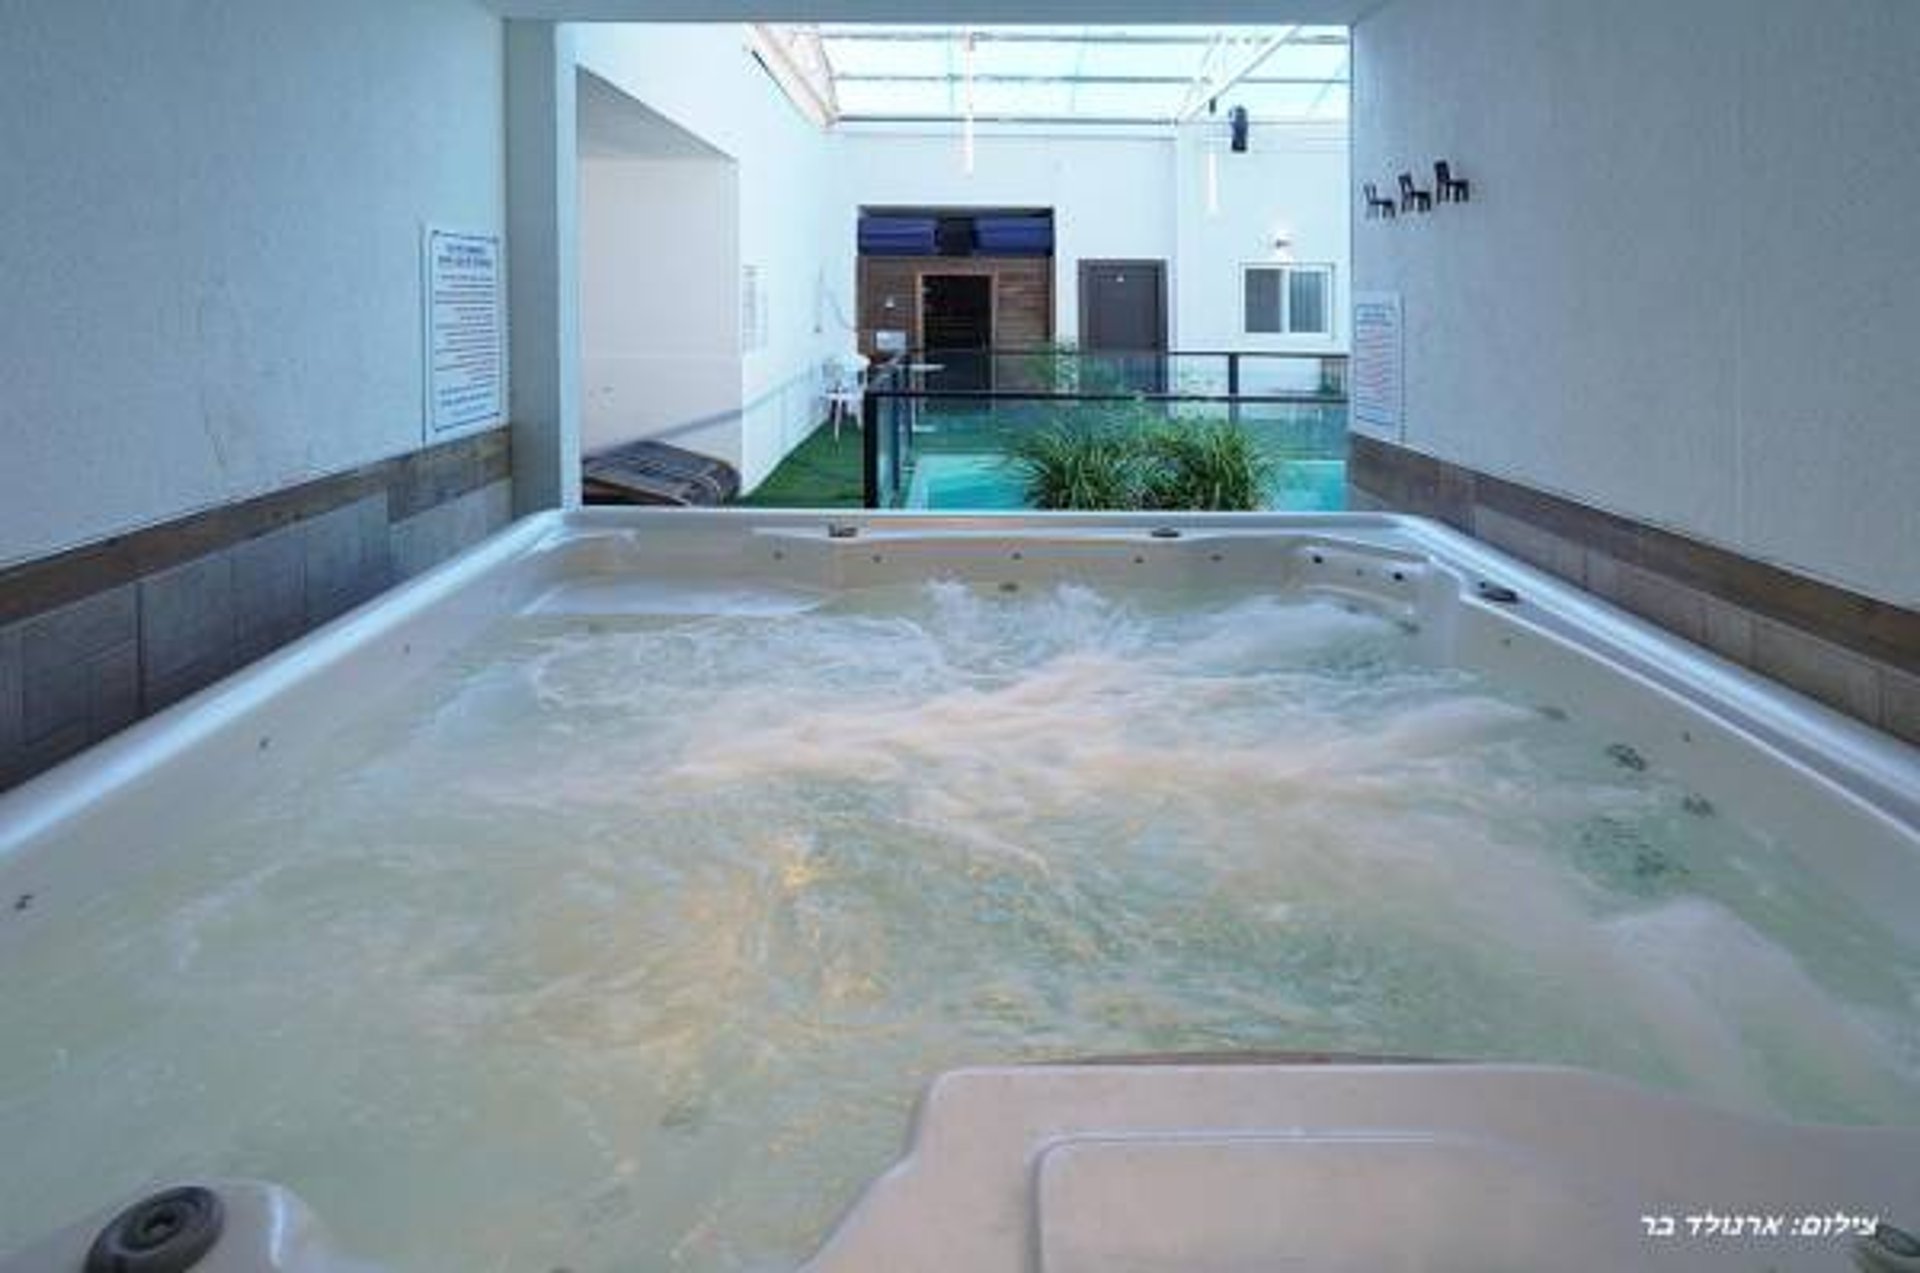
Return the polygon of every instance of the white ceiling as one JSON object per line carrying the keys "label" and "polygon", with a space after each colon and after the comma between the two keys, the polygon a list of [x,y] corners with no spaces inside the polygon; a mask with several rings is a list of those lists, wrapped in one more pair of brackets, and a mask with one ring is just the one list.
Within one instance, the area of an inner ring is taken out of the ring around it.
{"label": "white ceiling", "polygon": [[1391,0],[1049,0],[1041,7],[1032,0],[819,0],[484,0],[488,7],[508,17],[620,21],[715,21],[935,23],[1148,23],[1163,22],[1276,26],[1295,23],[1348,25]]}

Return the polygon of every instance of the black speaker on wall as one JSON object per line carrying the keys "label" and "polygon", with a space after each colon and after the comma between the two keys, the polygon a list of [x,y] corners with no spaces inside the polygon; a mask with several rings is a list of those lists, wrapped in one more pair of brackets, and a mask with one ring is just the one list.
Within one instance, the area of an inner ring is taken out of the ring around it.
{"label": "black speaker on wall", "polygon": [[1231,140],[1231,150],[1235,153],[1246,153],[1249,147],[1250,119],[1247,109],[1243,106],[1235,106],[1228,112]]}

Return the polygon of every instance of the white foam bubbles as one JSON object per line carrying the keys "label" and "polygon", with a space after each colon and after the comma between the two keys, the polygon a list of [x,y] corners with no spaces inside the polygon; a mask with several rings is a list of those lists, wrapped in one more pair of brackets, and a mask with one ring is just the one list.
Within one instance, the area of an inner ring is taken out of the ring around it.
{"label": "white foam bubbles", "polygon": [[[1256,593],[1205,595],[942,583],[833,597],[812,608],[511,621],[301,769],[299,780],[207,825],[144,887],[111,894],[0,971],[10,1031],[0,1054],[0,1140],[37,1146],[31,1162],[0,1162],[0,1189],[30,1225],[90,1210],[103,1192],[181,1170],[273,1176],[301,1191],[356,1251],[395,1267],[752,1268],[793,1263],[866,1179],[891,1161],[916,1090],[943,1067],[1035,1057],[1247,1048],[1376,1052],[1587,1064],[1752,1109],[1861,1120],[1911,1115],[1916,1106],[1912,941],[1880,936],[1726,809],[1710,820],[1683,813],[1677,787],[1607,761],[1605,743],[1457,671],[1421,666],[1397,623],[1341,602]],[[72,1133],[76,1108],[113,1133],[117,1177],[102,1176],[104,1144]]]}

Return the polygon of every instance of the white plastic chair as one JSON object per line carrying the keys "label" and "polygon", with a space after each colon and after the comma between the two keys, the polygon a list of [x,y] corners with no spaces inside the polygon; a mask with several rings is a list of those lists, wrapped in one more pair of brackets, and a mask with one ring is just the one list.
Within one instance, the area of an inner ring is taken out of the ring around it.
{"label": "white plastic chair", "polygon": [[828,359],[824,366],[823,378],[829,418],[836,441],[840,436],[842,422],[850,417],[858,424],[863,408],[868,360],[860,354],[851,352]]}

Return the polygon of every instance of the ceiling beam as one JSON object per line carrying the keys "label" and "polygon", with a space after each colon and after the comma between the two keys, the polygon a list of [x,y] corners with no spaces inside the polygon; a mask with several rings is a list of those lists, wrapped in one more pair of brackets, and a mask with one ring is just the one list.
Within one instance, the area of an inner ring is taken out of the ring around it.
{"label": "ceiling beam", "polygon": [[[746,29],[749,49],[794,104],[809,120],[822,129],[831,128],[840,116],[834,89],[834,76],[816,32],[804,27],[752,24]],[[795,43],[803,43],[811,57],[796,56]]]}
{"label": "ceiling beam", "polygon": [[[1150,127],[1164,130],[1169,126],[1165,116],[1032,115],[996,113],[979,113],[973,117],[976,123],[984,125],[1026,125],[1074,127]],[[850,113],[840,116],[841,125],[963,125],[966,119],[965,115],[932,113],[868,115]]]}
{"label": "ceiling beam", "polygon": [[1300,34],[1301,28],[1296,26],[1283,33],[1264,41],[1225,75],[1217,77],[1205,72],[1196,80],[1188,100],[1175,117],[1175,123],[1185,123],[1193,119],[1210,103],[1249,77],[1276,54],[1281,48],[1286,47]]}
{"label": "ceiling beam", "polygon": [[1189,80],[1175,116],[1184,116],[1190,107],[1194,105],[1205,86],[1207,78],[1218,59],[1222,57],[1227,46],[1229,37],[1226,32],[1219,32],[1202,55]]}
{"label": "ceiling beam", "polygon": [[[1163,132],[1173,127],[1165,115],[1141,116],[1122,116],[1000,113],[977,113],[974,117],[976,124],[1081,127],[1149,127]],[[868,114],[849,112],[841,115],[837,123],[842,126],[907,125],[961,126],[966,118],[963,114],[918,113]],[[1265,125],[1345,127],[1345,119],[1316,119],[1293,116],[1263,116],[1255,114],[1253,121]]]}
{"label": "ceiling beam", "polygon": [[[974,83],[1031,84],[1082,84],[1132,86],[1171,86],[1191,83],[1189,76],[1071,74],[1049,75],[976,73],[973,77]],[[961,75],[949,73],[837,73],[834,81],[843,84],[948,84],[964,79]],[[1349,83],[1346,77],[1266,77],[1250,76],[1237,81],[1244,85],[1291,86],[1337,86]]]}
{"label": "ceiling beam", "polygon": [[[1030,30],[984,27],[973,29],[976,43],[1029,43],[1200,47],[1213,44],[1218,37],[1091,30],[1086,32]],[[883,41],[913,43],[940,43],[963,39],[965,29],[938,27],[892,28],[837,24],[819,26],[819,34],[823,40]],[[1300,46],[1345,46],[1349,41],[1345,31],[1304,31],[1294,28],[1300,34],[1290,42]]]}
{"label": "ceiling beam", "polygon": [[[1333,85],[1330,81],[1328,87],[1323,88],[1308,107],[1309,113],[1318,111],[1331,91]],[[1352,71],[1352,55],[1350,50],[1341,66],[1342,78],[1338,83],[1350,83]]]}

